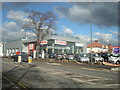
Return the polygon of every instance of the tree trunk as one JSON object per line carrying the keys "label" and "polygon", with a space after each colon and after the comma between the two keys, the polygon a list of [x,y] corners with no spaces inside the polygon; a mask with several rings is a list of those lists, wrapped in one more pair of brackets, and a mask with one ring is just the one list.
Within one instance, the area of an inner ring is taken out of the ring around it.
{"label": "tree trunk", "polygon": [[37,41],[36,48],[36,52],[37,56],[36,54],[36,59],[39,60],[40,47],[40,45],[39,40],[40,42],[39,37],[39,33],[37,36]]}
{"label": "tree trunk", "polygon": [[37,56],[36,54],[36,59],[39,60],[39,55],[41,51],[40,52],[41,45],[40,47],[41,40],[38,40],[36,46],[36,52]]}
{"label": "tree trunk", "polygon": [[39,58],[40,46],[38,44],[36,47],[36,59],[39,60]]}

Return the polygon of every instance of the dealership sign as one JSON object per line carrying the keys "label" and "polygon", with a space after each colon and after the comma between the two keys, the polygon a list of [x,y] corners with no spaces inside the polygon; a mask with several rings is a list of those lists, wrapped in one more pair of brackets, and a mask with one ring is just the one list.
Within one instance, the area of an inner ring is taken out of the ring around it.
{"label": "dealership sign", "polygon": [[68,44],[65,42],[67,41],[61,41],[55,40],[55,44],[64,45]]}
{"label": "dealership sign", "polygon": [[75,46],[81,47],[85,46],[81,43],[75,43]]}
{"label": "dealership sign", "polygon": [[113,53],[120,53],[120,48],[114,48]]}
{"label": "dealership sign", "polygon": [[47,44],[47,40],[45,40],[41,42],[41,45],[46,44]]}

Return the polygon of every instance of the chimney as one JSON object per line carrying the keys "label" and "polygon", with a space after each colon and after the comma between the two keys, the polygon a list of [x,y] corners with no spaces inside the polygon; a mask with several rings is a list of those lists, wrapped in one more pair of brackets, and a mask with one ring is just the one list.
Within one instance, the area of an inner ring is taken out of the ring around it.
{"label": "chimney", "polygon": [[98,42],[98,40],[95,40],[95,42]]}

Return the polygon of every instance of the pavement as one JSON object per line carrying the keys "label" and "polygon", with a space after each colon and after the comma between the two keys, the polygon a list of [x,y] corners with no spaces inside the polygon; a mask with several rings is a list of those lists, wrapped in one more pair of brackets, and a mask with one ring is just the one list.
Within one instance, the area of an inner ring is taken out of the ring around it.
{"label": "pavement", "polygon": [[38,61],[34,60],[33,63],[46,63],[47,62],[48,64],[52,63],[50,64],[58,64],[67,65],[79,67],[90,68],[98,70],[109,70],[116,71],[120,71],[120,65],[112,64],[107,62],[103,62],[103,64],[94,64],[82,63],[75,61],[73,61],[69,62],[68,60],[60,61],[50,60],[50,61],[44,61],[42,60]]}

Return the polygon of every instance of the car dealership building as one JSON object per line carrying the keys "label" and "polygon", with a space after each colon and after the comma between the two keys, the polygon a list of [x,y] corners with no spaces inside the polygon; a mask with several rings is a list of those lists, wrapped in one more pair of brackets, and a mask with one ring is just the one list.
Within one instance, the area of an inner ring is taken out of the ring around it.
{"label": "car dealership building", "polygon": [[[81,41],[79,37],[76,37],[68,35],[57,34],[53,33],[55,34],[51,34],[47,35],[41,43],[41,50],[45,51],[45,53],[52,54],[50,53],[69,54],[74,54],[79,52],[83,53],[87,53],[87,43],[83,41]],[[32,52],[34,52],[36,47],[36,38],[35,36],[29,37],[28,35],[28,37],[24,39],[20,39],[12,40],[4,42],[4,47],[3,49],[4,55],[8,56],[11,55],[15,54],[17,52],[27,52],[29,54]]]}

